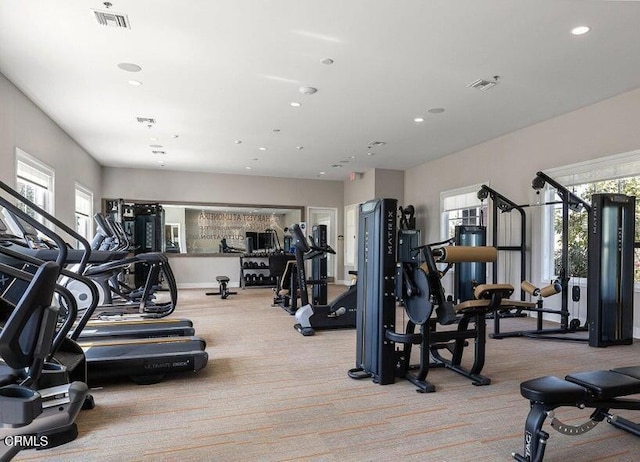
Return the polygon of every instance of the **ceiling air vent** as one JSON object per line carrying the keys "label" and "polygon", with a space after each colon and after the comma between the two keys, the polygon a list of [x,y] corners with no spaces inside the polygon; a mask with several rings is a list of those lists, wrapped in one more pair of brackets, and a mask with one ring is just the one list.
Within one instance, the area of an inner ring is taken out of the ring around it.
{"label": "ceiling air vent", "polygon": [[105,11],[93,10],[97,21],[101,25],[105,26],[130,29],[130,23],[127,15]]}
{"label": "ceiling air vent", "polygon": [[497,77],[494,77],[494,80],[491,80],[479,79],[467,85],[467,87],[471,88],[475,88],[481,90],[481,91],[485,91],[492,88],[498,84],[498,80]]}
{"label": "ceiling air vent", "polygon": [[148,125],[157,123],[156,122],[155,119],[151,118],[137,117],[137,120],[139,123],[143,123]]}
{"label": "ceiling air vent", "polygon": [[152,153],[156,155],[165,155],[166,153],[166,151],[158,150],[153,150]]}
{"label": "ceiling air vent", "polygon": [[386,144],[386,142],[382,141],[373,141],[368,144],[368,148],[371,148],[380,147]]}

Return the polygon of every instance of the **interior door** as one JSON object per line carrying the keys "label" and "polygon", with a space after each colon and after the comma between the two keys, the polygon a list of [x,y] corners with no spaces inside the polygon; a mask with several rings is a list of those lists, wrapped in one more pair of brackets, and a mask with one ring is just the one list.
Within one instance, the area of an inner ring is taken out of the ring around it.
{"label": "interior door", "polygon": [[[327,225],[327,242],[330,247],[337,251],[337,209],[333,208],[328,208],[308,207],[307,228],[307,232],[310,234],[314,225]],[[336,255],[328,254],[327,265],[327,276],[329,282],[333,282],[337,273],[337,260]]]}

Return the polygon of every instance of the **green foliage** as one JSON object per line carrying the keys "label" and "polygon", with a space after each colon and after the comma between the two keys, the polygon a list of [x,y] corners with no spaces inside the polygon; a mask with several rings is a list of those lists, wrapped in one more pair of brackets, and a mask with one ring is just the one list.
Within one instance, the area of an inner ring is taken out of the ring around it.
{"label": "green foliage", "polygon": [[[587,278],[587,217],[587,212],[570,212],[568,225],[569,233],[568,257],[569,263],[566,274],[571,277]],[[630,178],[608,180],[576,186],[573,192],[589,203],[593,194],[598,193],[619,193],[640,198],[640,177],[632,177]],[[557,275],[561,268],[561,259],[562,245],[561,241],[562,225],[562,210],[559,205],[555,210],[554,221],[555,242],[554,249],[554,268]],[[640,200],[636,200],[636,211],[635,242],[640,241]],[[635,257],[634,276],[636,282],[640,282],[640,249],[635,249]]]}

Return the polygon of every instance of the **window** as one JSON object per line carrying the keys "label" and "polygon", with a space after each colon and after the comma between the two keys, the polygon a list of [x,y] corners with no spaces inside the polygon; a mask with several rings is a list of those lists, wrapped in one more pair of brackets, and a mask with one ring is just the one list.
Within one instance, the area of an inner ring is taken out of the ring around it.
{"label": "window", "polygon": [[[54,214],[54,170],[50,167],[31,156],[18,148],[16,148],[16,189],[22,196],[34,203],[52,215]],[[28,214],[44,224],[45,222],[44,218],[23,204],[19,204],[19,207]]]}
{"label": "window", "polygon": [[[549,175],[582,199],[590,203],[592,195],[598,193],[619,193],[631,196],[636,196],[635,229],[635,239],[636,243],[640,242],[640,161],[639,152],[632,152],[608,157],[563,168],[550,171]],[[569,221],[569,246],[568,250],[569,266],[569,275],[578,278],[587,278],[587,212],[570,212]],[[551,211],[551,217],[548,221],[554,239],[549,240],[552,244],[553,261],[549,261],[549,270],[557,276],[560,263],[561,244],[560,240],[562,223],[561,212],[561,205],[556,205]],[[640,248],[636,247],[634,274],[636,282],[640,282]],[[550,195],[548,200],[555,200]]]}
{"label": "window", "polygon": [[471,186],[441,193],[442,227],[442,239],[447,239],[455,236],[455,227],[461,225],[483,225],[483,218],[486,214],[486,205],[483,206],[477,195],[482,185]]}
{"label": "window", "polygon": [[[570,186],[572,192],[587,202],[591,202],[592,195],[598,193],[617,193],[637,197],[635,216],[636,222],[634,238],[636,242],[640,242],[640,190],[640,175],[630,177],[598,181]],[[570,212],[568,225],[569,237],[568,253],[570,274],[574,277],[581,278],[587,278],[587,242],[588,237],[587,222],[588,216],[586,212]],[[557,276],[559,271],[562,247],[561,245],[562,209],[561,205],[555,205],[554,210],[554,216],[553,223],[555,239],[553,252],[554,256],[554,272]],[[640,249],[635,248],[635,257],[634,278],[636,282],[640,282]]]}
{"label": "window", "polygon": [[92,218],[93,216],[93,193],[87,188],[77,183],[75,185],[75,209],[76,231],[79,234],[89,241],[91,241],[93,234]]}

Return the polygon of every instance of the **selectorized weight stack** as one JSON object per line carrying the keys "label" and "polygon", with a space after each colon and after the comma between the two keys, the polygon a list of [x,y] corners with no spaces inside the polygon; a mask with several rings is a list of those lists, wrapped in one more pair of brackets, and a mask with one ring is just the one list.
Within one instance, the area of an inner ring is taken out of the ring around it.
{"label": "selectorized weight stack", "polygon": [[595,347],[623,344],[631,344],[633,340],[634,257],[635,215],[635,197],[621,194],[593,194],[592,199],[592,208],[589,221],[587,310],[589,334],[589,345]]}
{"label": "selectorized weight stack", "polygon": [[358,259],[357,310],[357,323],[356,368],[349,370],[349,377],[356,378],[372,377],[373,381],[382,385],[394,383],[395,377],[395,344],[385,338],[386,330],[395,328],[395,312],[396,300],[394,292],[394,276],[396,267],[397,199],[379,199],[360,204],[358,240],[360,247]]}
{"label": "selectorized weight stack", "polygon": [[[486,283],[486,276],[487,264],[484,262],[461,262],[455,264],[454,285],[454,299],[457,303],[475,299],[474,292],[475,286]],[[455,227],[455,235],[454,237],[456,246],[468,246],[473,247],[486,245],[486,227],[473,225],[459,225]]]}

